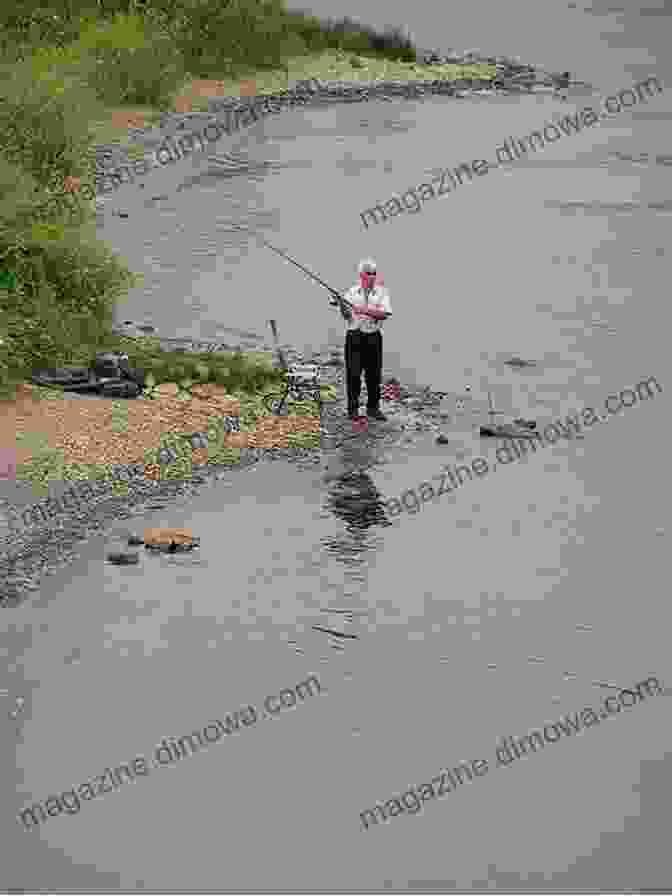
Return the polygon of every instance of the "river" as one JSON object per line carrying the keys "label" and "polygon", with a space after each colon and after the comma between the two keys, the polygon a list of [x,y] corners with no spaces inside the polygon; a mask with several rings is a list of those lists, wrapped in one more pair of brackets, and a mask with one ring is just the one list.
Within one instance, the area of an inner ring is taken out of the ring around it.
{"label": "river", "polygon": [[[198,559],[145,558],[135,569],[104,566],[104,539],[94,539],[30,601],[0,616],[10,691],[28,700],[17,722],[1,721],[1,884],[22,888],[438,889],[641,889],[669,885],[670,715],[666,698],[651,699],[599,728],[474,782],[420,813],[363,830],[358,814],[464,760],[493,758],[501,736],[524,734],[603,699],[607,682],[626,688],[653,675],[671,683],[664,551],[670,532],[664,454],[669,424],[670,355],[666,345],[672,199],[672,91],[630,109],[405,215],[364,230],[359,212],[423,181],[429,171],[489,157],[508,135],[520,136],[654,74],[667,86],[671,8],[549,3],[413,3],[345,0],[337,12],[377,24],[407,24],[420,45],[480,49],[571,73],[595,86],[561,104],[547,95],[345,105],[276,115],[217,148],[262,164],[254,178],[225,176],[218,161],[182,162],[154,174],[143,192],[124,186],[110,204],[128,211],[127,220],[106,213],[101,233],[148,281],[130,294],[121,317],[151,322],[161,332],[214,340],[224,326],[264,332],[268,318],[277,318],[281,338],[301,347],[340,342],[340,328],[322,293],[274,254],[231,235],[231,223],[248,222],[339,288],[354,282],[359,258],[374,256],[390,290],[394,313],[385,328],[385,364],[400,379],[460,394],[468,385],[481,413],[489,392],[505,414],[553,421],[654,376],[665,390],[572,441],[558,444],[384,526],[346,526],[343,501],[334,503],[340,472],[367,468],[351,503],[398,495],[467,455],[494,456],[495,444],[476,439],[467,413],[447,427],[448,446],[427,437],[388,453],[362,446],[325,452],[324,469],[313,474],[274,464],[239,473],[185,505],[135,521],[135,528],[166,524],[192,527],[203,539]],[[234,709],[292,687],[314,673],[324,687],[319,696],[184,761],[84,806],[80,814],[24,833],[13,815],[154,747],[163,736],[181,736]],[[513,354],[537,360],[537,367],[517,372],[502,363]],[[335,639],[311,626],[334,628],[358,637]],[[315,14],[330,14],[326,0],[312,0]]]}

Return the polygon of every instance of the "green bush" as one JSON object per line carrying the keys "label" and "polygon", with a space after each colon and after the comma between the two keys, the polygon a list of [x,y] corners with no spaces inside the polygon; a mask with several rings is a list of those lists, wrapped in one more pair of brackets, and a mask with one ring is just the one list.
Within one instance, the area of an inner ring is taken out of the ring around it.
{"label": "green bush", "polygon": [[208,77],[215,74],[230,76],[242,69],[278,66],[282,59],[281,45],[284,34],[285,15],[279,3],[259,0],[230,0],[225,5],[219,0],[183,0],[170,14],[172,24],[169,29],[188,70],[194,77]]}
{"label": "green bush", "polygon": [[137,281],[105,245],[73,228],[54,224],[56,240],[39,233],[34,225],[30,232],[0,233],[0,264],[16,271],[19,284],[16,291],[0,291],[1,313],[0,320],[3,342],[0,346],[0,387],[5,397],[12,397],[16,384],[29,378],[35,369],[79,362],[82,345],[94,345],[111,326],[115,299]]}
{"label": "green bush", "polygon": [[121,104],[152,105],[159,106],[166,103],[185,76],[185,68],[179,52],[176,48],[170,34],[135,13],[128,15],[119,12],[111,22],[91,22],[83,29],[75,45],[78,50],[94,59],[96,63],[89,78],[89,83],[100,99],[112,105]]}
{"label": "green bush", "polygon": [[32,176],[31,193],[41,188],[42,194],[33,196],[33,210],[47,198],[46,188],[61,194],[64,179],[68,176],[88,178],[91,170],[89,157],[94,145],[88,122],[102,114],[102,107],[94,91],[86,82],[91,70],[91,60],[83,60],[79,51],[72,49],[37,48],[32,55],[15,65],[0,64],[0,136],[3,162],[20,166],[24,175]]}
{"label": "green bush", "polygon": [[81,24],[89,15],[101,12],[93,0],[68,0],[67,4],[36,0],[14,0],[0,7],[0,35],[2,58],[19,61],[29,55],[36,46],[64,46],[76,40],[81,28]]}

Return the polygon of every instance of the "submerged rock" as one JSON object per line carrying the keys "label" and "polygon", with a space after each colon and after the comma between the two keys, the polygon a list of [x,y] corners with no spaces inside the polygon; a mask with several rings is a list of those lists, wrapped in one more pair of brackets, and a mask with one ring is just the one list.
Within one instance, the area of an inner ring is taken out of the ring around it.
{"label": "submerged rock", "polygon": [[137,552],[129,551],[114,551],[107,554],[107,560],[118,565],[130,565],[139,563],[139,555]]}

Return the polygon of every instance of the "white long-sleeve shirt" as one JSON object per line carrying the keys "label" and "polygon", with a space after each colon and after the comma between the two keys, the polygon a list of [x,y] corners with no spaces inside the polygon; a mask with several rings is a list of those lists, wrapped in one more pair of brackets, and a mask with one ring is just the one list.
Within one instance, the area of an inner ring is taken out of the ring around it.
{"label": "white long-sleeve shirt", "polygon": [[[367,304],[391,314],[390,296],[386,288],[381,286],[376,286],[367,294],[359,284],[350,288],[344,297],[353,305],[360,305]],[[383,321],[375,320],[364,315],[358,314],[353,309],[351,321],[346,321],[346,330],[359,330],[366,333],[378,332],[382,330]]]}

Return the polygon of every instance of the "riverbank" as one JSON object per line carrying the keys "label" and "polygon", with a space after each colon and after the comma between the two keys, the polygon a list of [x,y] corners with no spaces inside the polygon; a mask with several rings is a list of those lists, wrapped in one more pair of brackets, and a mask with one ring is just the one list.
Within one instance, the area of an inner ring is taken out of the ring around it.
{"label": "riverbank", "polygon": [[[313,430],[320,435],[320,447],[303,447],[286,443],[282,446],[255,444],[254,433],[231,433],[227,439],[248,436],[227,463],[211,463],[195,452],[189,474],[173,479],[152,479],[140,474],[132,465],[118,464],[117,476],[124,475],[123,481],[98,481],[94,493],[84,501],[68,506],[53,499],[47,520],[25,507],[6,499],[0,501],[0,522],[4,521],[4,530],[0,526],[0,607],[17,607],[40,588],[45,578],[74,559],[85,542],[92,536],[109,533],[125,520],[131,531],[133,519],[149,511],[160,510],[190,499],[217,482],[243,472],[265,461],[288,461],[304,472],[324,469],[330,458],[354,439],[364,446],[369,443],[379,449],[406,446],[419,434],[438,430],[440,393],[434,393],[427,387],[400,387],[399,400],[383,403],[383,410],[394,417],[393,425],[370,429],[367,433],[353,432],[352,422],[345,416],[345,386],[341,352],[333,346],[303,353],[286,344],[283,348],[289,363],[314,363],[319,365],[321,385],[334,387],[337,399],[322,403],[320,418]],[[265,424],[274,427],[287,427],[288,417],[278,417]],[[384,372],[384,380],[391,378],[388,370]],[[59,493],[52,483],[51,493]]]}
{"label": "riverbank", "polygon": [[212,101],[221,100],[249,104],[257,98],[307,102],[309,93],[323,92],[325,96],[343,86],[354,88],[375,85],[392,90],[400,84],[417,83],[449,82],[464,90],[477,81],[486,85],[494,79],[511,89],[530,79],[530,68],[498,56],[481,62],[466,55],[463,59],[456,58],[449,63],[426,64],[374,58],[359,54],[331,50],[322,53],[289,58],[283,68],[268,70],[250,70],[237,78],[189,78],[176,90],[167,107],[147,106],[109,106],[105,116],[91,123],[98,150],[125,145],[130,149],[138,138],[172,116],[209,113]]}
{"label": "riverbank", "polygon": [[[476,62],[465,55],[464,61],[429,65],[376,60],[331,52],[292,61],[293,74],[301,76],[290,82],[283,73],[250,72],[249,77],[235,81],[199,79],[190,81],[173,99],[171,109],[163,111],[148,107],[110,109],[108,118],[95,126],[100,141],[95,145],[96,190],[87,193],[100,213],[105,208],[119,186],[130,182],[144,188],[142,180],[154,168],[179,161],[196,151],[207,151],[209,142],[214,146],[224,133],[231,135],[254,125],[269,115],[291,108],[371,101],[386,102],[402,99],[419,101],[430,96],[452,96],[457,100],[480,95],[514,95],[554,91],[553,77],[546,72],[500,57],[492,57]],[[54,201],[82,188],[79,182],[54,197]],[[217,131],[209,136],[208,129]]]}
{"label": "riverbank", "polygon": [[[322,405],[320,419],[264,418],[245,433],[229,433],[221,447],[230,453],[225,463],[219,463],[199,448],[171,479],[154,480],[129,468],[127,481],[115,481],[108,475],[96,498],[84,507],[57,511],[46,523],[38,521],[28,526],[16,522],[24,511],[5,502],[4,513],[8,523],[0,572],[0,593],[6,606],[15,606],[39,586],[44,577],[76,555],[77,545],[95,533],[107,532],[116,522],[197,494],[201,487],[264,460],[285,459],[311,470],[320,465],[327,455],[352,439],[382,447],[412,440],[412,433],[439,431],[437,420],[439,398],[428,389],[402,389],[393,426],[353,434],[351,422],[344,417],[344,394],[342,370],[332,365],[333,351],[327,350],[304,356],[290,349],[286,351],[289,362],[318,363],[323,370],[322,384],[337,386],[338,401]],[[352,54],[336,54],[339,64],[325,70],[333,78],[322,81],[308,65],[300,73],[313,80],[310,92],[301,81],[276,96],[282,108],[296,105],[416,99],[439,94],[460,97],[481,92],[517,92],[552,88],[546,79],[530,75],[530,68],[498,62],[422,66],[377,60],[378,69],[357,64]],[[158,129],[137,118],[132,129],[125,123],[131,144],[96,145],[96,161],[99,172],[138,158],[138,150],[154,147],[171,135],[187,132],[201,116],[204,121],[227,109],[262,107],[275,87],[270,75],[259,75],[257,79],[233,82],[193,81],[189,89],[211,110],[204,114],[182,103],[183,111],[163,115]],[[70,438],[71,459],[80,463],[92,444],[85,431],[86,405],[102,405],[102,398],[87,402],[69,398],[72,403],[67,427],[59,424],[59,433]],[[110,448],[108,443],[104,462],[122,469],[136,458]],[[158,406],[154,404],[143,428],[140,414],[137,430],[156,441],[163,433],[149,422]],[[320,447],[291,444],[303,435],[319,435]],[[165,406],[166,416],[185,409],[170,406],[173,395]],[[402,68],[407,79],[390,79],[389,75],[399,75]],[[167,429],[185,431],[164,419]],[[235,416],[235,408],[226,406],[227,416]],[[111,420],[114,402],[105,411]],[[269,351],[267,346],[260,344],[257,352]],[[321,54],[322,64],[331,54]],[[107,200],[96,199],[97,207]],[[491,68],[484,75],[483,64]]]}

